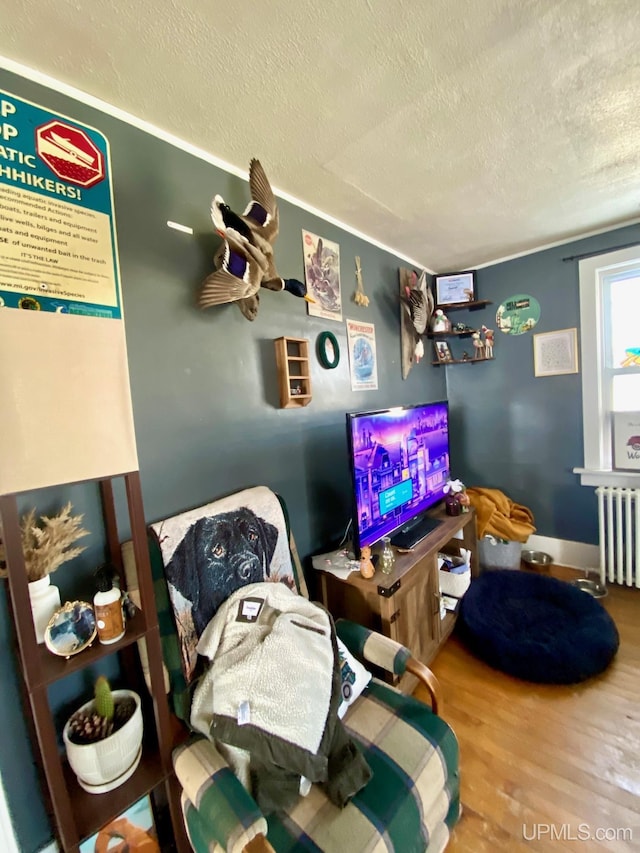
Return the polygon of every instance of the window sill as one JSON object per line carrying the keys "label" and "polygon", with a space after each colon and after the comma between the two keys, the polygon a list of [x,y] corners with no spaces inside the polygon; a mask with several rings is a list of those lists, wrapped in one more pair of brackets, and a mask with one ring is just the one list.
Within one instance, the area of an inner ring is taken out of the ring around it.
{"label": "window sill", "polygon": [[574,468],[573,473],[580,475],[582,486],[612,486],[632,488],[640,488],[640,471],[636,472],[628,471],[618,471],[599,469]]}

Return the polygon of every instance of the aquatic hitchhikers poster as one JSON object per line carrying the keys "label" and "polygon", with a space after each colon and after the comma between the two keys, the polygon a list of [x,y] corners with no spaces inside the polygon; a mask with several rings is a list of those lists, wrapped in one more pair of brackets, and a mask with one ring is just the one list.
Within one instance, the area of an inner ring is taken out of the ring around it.
{"label": "aquatic hitchhikers poster", "polygon": [[122,318],[109,146],[106,137],[98,130],[4,91],[0,91],[0,249],[2,256],[0,267],[0,307],[115,319]]}

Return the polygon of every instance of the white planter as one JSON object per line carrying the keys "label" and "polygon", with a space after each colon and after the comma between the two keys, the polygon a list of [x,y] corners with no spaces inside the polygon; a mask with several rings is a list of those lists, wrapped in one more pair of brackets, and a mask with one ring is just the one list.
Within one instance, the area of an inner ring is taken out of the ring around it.
{"label": "white planter", "polygon": [[[143,729],[140,697],[131,690],[115,690],[113,693],[114,701],[127,697],[134,698],[136,705],[135,712],[124,726],[107,738],[92,744],[76,744],[70,741],[68,734],[70,720],[65,724],[63,735],[68,761],[75,773],[82,788],[91,793],[102,793],[112,790],[122,784],[133,774],[140,760]],[[88,711],[94,706],[94,700],[83,704],[79,711]]]}
{"label": "white planter", "polygon": [[44,636],[45,630],[53,614],[60,608],[61,602],[59,590],[56,586],[51,584],[49,574],[28,584],[30,600],[37,642],[40,644],[44,643]]}

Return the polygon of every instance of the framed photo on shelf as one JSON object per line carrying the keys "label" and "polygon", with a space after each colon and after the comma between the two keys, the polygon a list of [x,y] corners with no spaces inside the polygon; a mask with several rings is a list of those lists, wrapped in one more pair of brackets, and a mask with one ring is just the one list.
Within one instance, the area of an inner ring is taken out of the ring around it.
{"label": "framed photo on shelf", "polygon": [[448,363],[453,361],[452,354],[448,344],[446,341],[434,341],[434,348],[437,361],[441,363]]}
{"label": "framed photo on shelf", "polygon": [[448,305],[458,303],[473,302],[476,298],[475,279],[476,275],[475,271],[464,271],[466,272],[453,273],[435,276],[436,304],[438,306]]}
{"label": "framed photo on shelf", "polygon": [[96,834],[80,844],[80,853],[97,853],[108,850],[119,851],[125,850],[131,853],[138,851],[142,853],[160,853],[160,846],[157,839],[151,803],[149,796],[145,796],[121,814],[107,824]]}
{"label": "framed photo on shelf", "polygon": [[577,328],[569,328],[546,333],[533,334],[534,364],[534,373],[535,377],[544,376],[551,376],[578,373],[577,334]]}

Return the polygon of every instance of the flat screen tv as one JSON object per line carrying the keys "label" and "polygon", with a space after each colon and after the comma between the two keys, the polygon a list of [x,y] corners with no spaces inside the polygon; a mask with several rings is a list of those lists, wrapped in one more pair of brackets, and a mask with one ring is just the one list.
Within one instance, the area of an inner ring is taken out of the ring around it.
{"label": "flat screen tv", "polygon": [[444,401],[377,411],[347,414],[347,428],[353,492],[354,518],[354,545],[356,549],[376,543],[384,536],[390,536],[393,544],[410,549],[436,527],[439,522],[423,514],[444,498],[443,487],[450,478],[448,421],[448,403]]}

